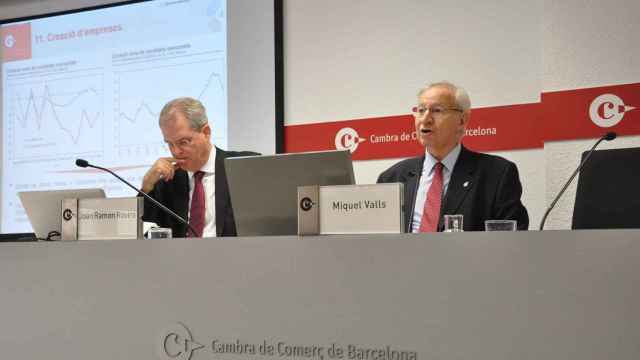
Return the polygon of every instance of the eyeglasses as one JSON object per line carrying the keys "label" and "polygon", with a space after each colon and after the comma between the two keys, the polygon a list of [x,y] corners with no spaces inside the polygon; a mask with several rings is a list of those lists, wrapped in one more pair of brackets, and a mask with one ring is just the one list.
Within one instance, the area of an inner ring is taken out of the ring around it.
{"label": "eyeglasses", "polygon": [[165,141],[165,143],[169,148],[173,148],[177,147],[178,148],[183,149],[187,148],[191,146],[193,142],[193,137],[186,137],[180,139],[175,142]]}
{"label": "eyeglasses", "polygon": [[412,111],[413,115],[418,118],[422,118],[430,114],[434,118],[440,118],[445,115],[446,112],[450,111],[463,112],[463,110],[456,108],[448,108],[441,106],[434,106],[430,107],[422,106],[413,106]]}

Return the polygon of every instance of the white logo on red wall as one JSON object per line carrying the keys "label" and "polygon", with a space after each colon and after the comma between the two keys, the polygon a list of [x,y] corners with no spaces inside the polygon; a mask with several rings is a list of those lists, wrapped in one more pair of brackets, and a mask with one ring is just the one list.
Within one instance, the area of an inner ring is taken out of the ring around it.
{"label": "white logo on red wall", "polygon": [[597,126],[605,128],[614,126],[622,120],[626,112],[636,109],[634,107],[625,105],[621,98],[613,94],[604,94],[595,98],[592,102],[589,109],[589,114],[592,121]]}
{"label": "white logo on red wall", "polygon": [[5,39],[4,43],[7,48],[12,48],[15,44],[16,41],[15,40],[14,36],[11,34],[10,34],[6,36]]}
{"label": "white logo on red wall", "polygon": [[336,135],[335,140],[335,146],[337,150],[348,150],[352,153],[355,152],[359,144],[365,141],[365,138],[360,138],[356,130],[352,128],[347,127],[339,130]]}

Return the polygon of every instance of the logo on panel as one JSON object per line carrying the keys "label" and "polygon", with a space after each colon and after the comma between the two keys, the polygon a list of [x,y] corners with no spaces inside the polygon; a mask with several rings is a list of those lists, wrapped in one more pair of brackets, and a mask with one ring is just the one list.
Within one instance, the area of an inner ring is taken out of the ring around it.
{"label": "logo on panel", "polygon": [[635,107],[625,105],[622,99],[617,95],[606,93],[608,94],[603,94],[595,98],[591,103],[589,109],[589,114],[590,118],[594,124],[600,127],[606,128],[614,126],[624,119],[625,113],[635,109]]}
{"label": "logo on panel", "polygon": [[162,337],[160,346],[162,357],[166,359],[179,360],[191,360],[192,357],[195,351],[202,349],[205,346],[195,341],[190,330],[183,323],[176,323],[171,328],[167,329],[166,334]]}
{"label": "logo on panel", "polygon": [[418,352],[389,344],[379,345],[369,344],[364,346],[351,343],[290,341],[290,340],[261,338],[249,341],[235,337],[224,340],[218,337],[214,337],[203,345],[195,339],[190,329],[184,323],[178,322],[164,329],[161,333],[157,350],[160,358],[164,360],[231,359],[267,359],[294,360],[298,359],[317,360],[418,360]]}
{"label": "logo on panel", "polygon": [[355,152],[358,147],[358,145],[366,140],[360,137],[355,129],[349,127],[345,127],[338,131],[335,137],[335,146],[337,150],[348,150],[352,153]]}

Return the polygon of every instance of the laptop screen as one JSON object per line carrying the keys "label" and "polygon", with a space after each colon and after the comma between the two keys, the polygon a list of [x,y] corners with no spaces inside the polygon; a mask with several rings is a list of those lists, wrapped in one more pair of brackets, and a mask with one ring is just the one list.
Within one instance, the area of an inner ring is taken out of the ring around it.
{"label": "laptop screen", "polygon": [[28,218],[37,237],[42,239],[46,239],[49,233],[53,231],[61,232],[61,212],[62,200],[73,198],[105,198],[105,192],[101,189],[94,188],[90,189],[49,190],[43,191],[29,191],[19,192],[18,195],[24,208]]}
{"label": "laptop screen", "polygon": [[349,151],[327,151],[323,152],[296,153],[273,155],[230,158],[225,159],[225,165],[238,236],[267,235],[297,235],[297,186],[317,185],[321,186],[332,185],[350,185],[355,183],[351,155]]}

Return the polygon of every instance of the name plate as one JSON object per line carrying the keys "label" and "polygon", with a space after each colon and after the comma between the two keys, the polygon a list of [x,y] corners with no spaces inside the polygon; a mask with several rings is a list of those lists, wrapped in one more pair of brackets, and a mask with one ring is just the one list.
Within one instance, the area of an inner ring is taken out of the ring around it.
{"label": "name plate", "polygon": [[143,199],[139,197],[118,198],[68,199],[62,201],[62,240],[88,240],[139,239],[143,238],[142,220],[143,210]]}
{"label": "name plate", "polygon": [[323,186],[304,186],[298,187],[298,235],[339,234],[386,233],[403,233],[403,183],[388,183],[386,184]]}

